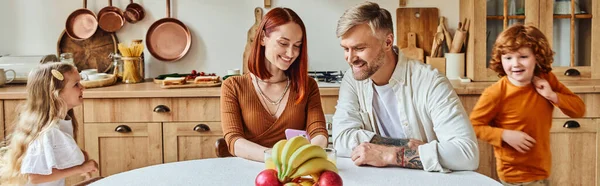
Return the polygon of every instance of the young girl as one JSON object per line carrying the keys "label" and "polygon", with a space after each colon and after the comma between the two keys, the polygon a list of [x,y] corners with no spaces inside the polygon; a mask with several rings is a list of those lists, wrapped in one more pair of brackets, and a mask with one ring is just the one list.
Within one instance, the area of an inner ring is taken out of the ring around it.
{"label": "young girl", "polygon": [[470,116],[471,121],[478,138],[487,142],[494,146],[498,175],[504,185],[548,185],[548,178],[551,170],[550,133],[553,109],[557,107],[565,114],[571,117],[582,117],[585,112],[585,106],[582,100],[561,83],[551,71],[551,65],[553,61],[553,53],[545,36],[536,28],[532,26],[514,25],[501,33],[493,47],[490,68],[497,72],[501,78],[498,82],[485,89]]}
{"label": "young girl", "polygon": [[19,110],[12,134],[8,137],[7,146],[2,149],[3,153],[0,170],[0,184],[5,185],[41,185],[48,186],[63,185],[66,177],[97,171],[97,163],[93,160],[87,160],[75,141],[77,132],[77,121],[73,114],[73,108],[82,104],[82,92],[84,88],[79,83],[80,77],[75,67],[67,63],[47,63],[40,66],[29,74],[27,86],[27,97],[26,101]]}

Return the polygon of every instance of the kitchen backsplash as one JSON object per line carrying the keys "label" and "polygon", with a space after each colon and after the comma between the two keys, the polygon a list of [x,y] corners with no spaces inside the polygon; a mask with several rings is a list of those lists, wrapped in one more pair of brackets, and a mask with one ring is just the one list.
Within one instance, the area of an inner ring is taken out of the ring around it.
{"label": "kitchen backsplash", "polygon": [[[263,0],[171,0],[171,15],[186,24],[192,35],[192,45],[187,55],[177,62],[163,62],[153,58],[147,50],[145,51],[146,77],[152,77],[166,73],[188,73],[194,69],[199,71],[212,72],[222,75],[226,74],[227,69],[242,68],[242,54],[244,50],[248,30],[254,22],[253,11],[255,7],[263,7],[268,12],[263,5]],[[58,39],[65,26],[65,22],[68,15],[75,10],[82,7],[82,1],[76,0],[1,0],[0,5],[0,19],[3,25],[0,31],[0,54],[25,55],[36,55],[55,54]],[[281,6],[291,8],[300,15],[307,27],[308,42],[309,66],[309,71],[345,71],[349,66],[344,62],[343,51],[339,45],[339,40],[335,35],[335,29],[338,19],[346,9],[365,0],[272,0],[272,7]],[[125,23],[124,27],[116,33],[120,42],[129,42],[134,39],[141,39],[146,40],[146,32],[152,23],[166,16],[166,0],[134,0],[134,2],[142,5],[146,12],[145,18],[135,24]],[[441,15],[447,17],[451,23],[458,22],[458,12],[459,4],[458,0],[441,1],[437,0],[423,0],[419,1],[408,1],[408,7],[438,7]],[[376,2],[391,12],[394,20],[396,9],[399,4],[398,0],[380,0]],[[88,8],[97,14],[99,10],[108,5],[108,1],[88,1]],[[130,2],[125,0],[115,0],[112,5],[124,10]],[[457,26],[450,25],[452,31]]]}

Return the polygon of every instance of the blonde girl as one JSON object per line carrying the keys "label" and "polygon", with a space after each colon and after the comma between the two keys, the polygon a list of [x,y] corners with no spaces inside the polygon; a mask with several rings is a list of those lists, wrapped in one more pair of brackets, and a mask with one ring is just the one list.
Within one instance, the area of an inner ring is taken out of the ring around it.
{"label": "blonde girl", "polygon": [[7,146],[2,148],[2,155],[0,167],[0,185],[41,185],[48,186],[63,185],[66,177],[97,171],[97,163],[92,160],[87,160],[75,141],[78,123],[74,116],[72,108],[81,105],[83,100],[82,96],[83,86],[79,83],[80,77],[75,67],[67,63],[49,63],[41,65],[29,74],[27,86],[27,100],[19,109],[12,134],[8,136]]}

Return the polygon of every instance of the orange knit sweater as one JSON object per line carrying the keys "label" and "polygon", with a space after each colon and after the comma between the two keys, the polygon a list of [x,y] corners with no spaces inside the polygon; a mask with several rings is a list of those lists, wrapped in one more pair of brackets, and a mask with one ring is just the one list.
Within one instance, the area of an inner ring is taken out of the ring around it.
{"label": "orange knit sweater", "polygon": [[[478,138],[493,145],[495,154],[498,174],[501,180],[508,182],[526,182],[545,179],[549,177],[551,168],[550,131],[554,106],[558,107],[563,113],[571,117],[582,117],[585,112],[585,106],[581,98],[576,95],[558,81],[554,74],[550,73],[540,76],[548,81],[552,89],[558,96],[558,102],[556,106],[536,92],[533,84],[523,87],[513,86],[506,77],[501,78],[498,82],[485,89],[471,113],[470,118],[476,134]],[[506,129],[515,130],[524,132],[536,140],[536,144],[525,154],[520,153],[502,140],[502,132]]]}
{"label": "orange knit sweater", "polygon": [[271,116],[262,105],[259,97],[254,88],[250,74],[241,76],[231,77],[224,81],[222,85],[221,96],[221,119],[222,127],[226,142],[231,153],[235,154],[233,145],[237,139],[244,138],[265,147],[271,148],[278,141],[286,138],[284,133],[286,129],[291,129],[306,130],[311,138],[320,135],[328,136],[327,132],[325,119],[321,104],[319,90],[317,84],[314,79],[309,78],[305,99],[300,103],[296,104],[297,91],[290,89],[288,101],[280,117],[276,119]]}

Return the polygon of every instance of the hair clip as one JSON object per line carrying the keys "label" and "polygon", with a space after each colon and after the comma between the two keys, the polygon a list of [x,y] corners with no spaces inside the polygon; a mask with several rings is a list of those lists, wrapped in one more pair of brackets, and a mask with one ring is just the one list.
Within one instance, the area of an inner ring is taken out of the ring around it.
{"label": "hair clip", "polygon": [[54,77],[55,78],[61,81],[64,80],[64,77],[62,73],[57,70],[53,69],[52,68],[51,72]]}

